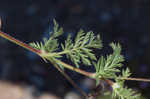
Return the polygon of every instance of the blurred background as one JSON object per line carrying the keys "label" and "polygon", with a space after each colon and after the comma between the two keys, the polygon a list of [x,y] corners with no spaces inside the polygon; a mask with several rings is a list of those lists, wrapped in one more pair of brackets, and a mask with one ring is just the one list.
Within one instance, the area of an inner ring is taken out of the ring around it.
{"label": "blurred background", "polygon": [[[116,0],[0,0],[0,16],[2,20],[2,31],[3,31],[16,38],[27,43],[35,41],[40,41],[43,37],[47,37],[49,32],[53,30],[53,19],[55,18],[58,23],[64,28],[65,33],[64,38],[71,32],[73,36],[81,28],[87,31],[92,30],[96,34],[100,33],[104,45],[104,49],[100,52],[96,52],[97,56],[104,55],[112,51],[108,45],[111,41],[121,43],[123,49],[122,53],[125,57],[124,65],[129,67],[133,73],[132,77],[145,78],[150,78],[149,69],[150,71],[150,27],[150,15],[149,11],[150,9],[149,0],[122,0],[124,1]],[[38,97],[46,93],[50,93],[59,97],[65,97],[67,93],[73,92],[79,94],[71,85],[50,63],[46,63],[36,55],[0,37],[0,78],[4,85],[3,81],[10,82],[22,86],[33,87],[34,91],[33,92],[34,96]],[[88,93],[91,86],[92,81],[74,72],[66,70],[66,71],[73,79],[79,86],[83,86],[82,90],[83,89]],[[146,97],[150,97],[150,84],[143,82],[127,81],[128,86],[139,91]],[[89,71],[94,72],[94,69],[91,67],[83,67],[82,69]],[[91,84],[85,84],[86,80]],[[55,99],[53,98],[42,98],[45,99]]]}

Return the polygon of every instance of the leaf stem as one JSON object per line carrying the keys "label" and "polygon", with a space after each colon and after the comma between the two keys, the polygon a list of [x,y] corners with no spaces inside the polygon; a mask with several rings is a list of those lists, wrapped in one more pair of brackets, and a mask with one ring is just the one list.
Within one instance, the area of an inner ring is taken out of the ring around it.
{"label": "leaf stem", "polygon": [[47,53],[42,55],[42,57],[50,57],[58,55],[62,55],[68,53],[72,53],[70,52],[75,51],[79,49],[83,49],[81,47],[79,48],[75,48],[77,49],[73,48],[75,49],[65,50],[60,52],[56,52],[55,54],[55,52],[51,53]]}
{"label": "leaf stem", "polygon": [[72,66],[61,61],[57,60],[58,63],[61,64],[66,68],[79,73],[83,75],[91,78],[95,78],[95,73],[93,73],[87,72],[78,68],[76,68]]}
{"label": "leaf stem", "polygon": [[49,53],[45,52],[47,53],[41,55],[41,56],[46,58],[47,57],[51,57],[59,55],[61,55],[71,52],[68,50],[64,50],[66,51],[58,52]]}
{"label": "leaf stem", "polygon": [[118,77],[120,78],[116,78],[119,79],[128,80],[139,81],[150,82],[150,79],[138,78],[124,78]]}

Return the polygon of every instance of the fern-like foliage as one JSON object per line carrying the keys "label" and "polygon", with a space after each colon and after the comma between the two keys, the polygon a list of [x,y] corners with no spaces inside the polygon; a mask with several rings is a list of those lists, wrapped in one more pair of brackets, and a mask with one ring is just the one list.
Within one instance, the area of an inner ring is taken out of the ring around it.
{"label": "fern-like foliage", "polygon": [[[137,94],[138,93],[133,90],[133,89],[130,88],[127,88],[127,87],[122,87],[123,85],[119,85],[120,87],[117,88],[115,87],[113,88],[113,99],[114,99],[114,97],[118,97],[118,99],[140,99],[140,94]],[[115,85],[114,85],[115,86]]]}
{"label": "fern-like foliage", "polygon": [[110,45],[113,49],[113,54],[108,55],[105,59],[104,56],[100,56],[102,57],[98,60],[97,64],[94,65],[96,69],[96,75],[97,79],[104,78],[114,78],[116,77],[116,73],[121,71],[117,68],[122,66],[122,63],[120,63],[124,61],[124,58],[121,54],[121,48],[119,44],[111,43]]}
{"label": "fern-like foliage", "polygon": [[121,70],[118,69],[122,66],[122,62],[124,61],[124,57],[121,54],[121,48],[119,44],[111,43],[110,45],[113,49],[113,54],[108,55],[105,59],[104,56],[100,56],[102,57],[98,60],[97,64],[95,63],[94,63],[96,70],[96,84],[97,86],[100,82],[99,78],[100,79],[103,78],[107,79],[106,78],[114,79],[116,80],[116,84],[115,82],[112,87],[113,87],[113,93],[112,95],[113,99],[115,99],[114,97],[118,97],[117,99],[139,99],[140,95],[136,93],[136,92],[129,88],[125,87],[124,86],[124,81],[126,80],[120,79],[118,78],[124,78],[124,79],[129,77],[131,74],[129,69],[127,67],[127,69],[122,71],[122,74],[122,75],[117,76],[116,74],[117,72],[121,72]]}
{"label": "fern-like foliage", "polygon": [[86,65],[91,65],[91,63],[90,59],[92,60],[96,60],[96,58],[92,51],[92,48],[98,48],[98,49],[102,48],[102,44],[99,34],[98,36],[94,36],[94,33],[91,31],[86,33],[82,30],[80,30],[77,34],[76,39],[75,37],[74,43],[72,40],[70,34],[68,37],[66,41],[65,40],[65,45],[62,44],[62,48],[67,56],[68,59],[72,59],[70,60],[78,67],[79,67],[79,63],[81,62]]}
{"label": "fern-like foliage", "polygon": [[[113,98],[118,97],[118,99],[142,99],[140,97],[142,96],[135,91],[130,88],[128,88],[124,86],[124,81],[126,80],[121,79],[117,79],[116,77],[116,83],[113,84],[112,89],[113,87],[113,92],[112,96]],[[118,77],[125,78],[126,78],[130,76],[131,74],[129,69],[127,67],[127,69],[122,71],[122,75],[121,75]]]}
{"label": "fern-like foliage", "polygon": [[[57,51],[59,47],[59,44],[57,38],[61,35],[63,34],[63,29],[61,26],[59,29],[59,26],[55,20],[53,20],[54,26],[53,32],[51,32],[49,33],[50,37],[48,38],[43,38],[43,42],[37,42],[33,43],[35,42],[31,43],[30,42],[30,46],[34,47],[32,48],[37,48],[38,49],[46,52],[47,53],[53,53]],[[58,55],[53,55],[53,57],[61,57]]]}
{"label": "fern-like foliage", "polygon": [[62,57],[63,54],[66,54],[67,56],[67,58],[71,59],[71,60],[79,69],[79,63],[81,63],[81,62],[86,65],[91,65],[92,62],[90,61],[96,60],[95,54],[93,54],[92,49],[95,48],[99,49],[102,48],[102,43],[99,35],[95,36],[93,32],[91,31],[90,31],[86,33],[82,30],[80,30],[75,38],[74,43],[72,39],[71,40],[71,35],[68,36],[66,42],[65,40],[65,44],[61,44],[62,50],[63,51],[58,52],[59,44],[57,38],[61,35],[63,34],[63,28],[59,27],[59,26],[55,20],[54,21],[54,27],[53,32],[50,32],[50,37],[48,39],[46,38],[43,39],[43,42],[39,42],[31,43],[29,44],[34,48],[36,48],[46,53],[46,56],[43,52],[42,57],[43,59],[54,58],[58,58]]}
{"label": "fern-like foliage", "polygon": [[[98,85],[101,78],[102,79],[114,79],[116,82],[112,85],[113,91],[112,97],[114,98],[114,97],[118,99],[139,99],[139,96],[141,96],[131,89],[124,86],[124,79],[129,77],[131,74],[129,69],[123,70],[121,75],[118,76],[116,73],[121,72],[120,68],[122,65],[123,60],[124,62],[124,58],[121,54],[121,46],[117,43],[111,43],[110,46],[112,47],[113,51],[113,53],[105,57],[103,56],[102,55],[96,64],[95,62],[97,59],[94,53],[93,54],[93,49],[101,49],[102,47],[102,43],[101,39],[99,35],[95,36],[93,32],[91,31],[90,31],[86,33],[82,30],[79,31],[76,36],[75,39],[72,39],[71,35],[68,35],[67,39],[66,39],[64,44],[58,42],[58,37],[62,35],[63,33],[63,28],[59,26],[55,20],[54,21],[54,27],[53,32],[50,32],[50,36],[49,38],[45,38],[44,37],[43,42],[40,42],[30,43],[31,46],[42,51],[41,57],[45,60],[49,60],[50,62],[55,61],[55,63],[63,70],[65,65],[58,61],[58,57],[59,59],[64,55],[66,55],[68,59],[69,59],[75,64],[78,69],[81,62],[85,65],[89,66],[93,64],[94,64],[96,71],[95,75],[94,76],[96,80],[96,85]],[[68,67],[71,68],[73,67]]]}

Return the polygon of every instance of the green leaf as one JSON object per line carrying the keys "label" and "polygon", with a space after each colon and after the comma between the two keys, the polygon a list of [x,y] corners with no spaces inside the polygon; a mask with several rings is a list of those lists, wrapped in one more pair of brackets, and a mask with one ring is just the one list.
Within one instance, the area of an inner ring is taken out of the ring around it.
{"label": "green leaf", "polygon": [[77,36],[75,38],[74,42],[72,41],[71,36],[70,34],[65,42],[65,45],[62,45],[62,50],[63,48],[64,52],[67,56],[67,58],[71,59],[71,60],[76,66],[77,67],[79,68],[79,64],[82,62],[85,66],[86,65],[90,66],[91,65],[93,60],[96,60],[96,56],[93,53],[92,49],[95,48],[100,48],[98,49],[102,48],[102,44],[99,34],[98,37],[93,35],[95,34],[91,31],[86,33],[81,29],[77,34]]}
{"label": "green leaf", "polygon": [[113,49],[113,54],[108,55],[106,58],[106,60],[102,55],[101,57],[98,61],[96,65],[95,63],[96,73],[96,77],[100,78],[104,77],[102,78],[114,78],[116,77],[116,73],[121,71],[117,68],[122,66],[122,63],[120,63],[124,61],[124,58],[121,54],[121,48],[119,44],[111,43],[110,45]]}
{"label": "green leaf", "polygon": [[122,77],[125,78],[129,77],[131,74],[130,70],[128,69],[130,68],[126,68],[126,70],[123,70],[122,73]]}
{"label": "green leaf", "polygon": [[91,31],[90,31],[86,33],[81,29],[77,34],[74,41],[72,40],[71,35],[68,35],[67,40],[66,39],[65,44],[61,44],[62,50],[61,52],[57,52],[59,48],[58,37],[63,34],[63,28],[59,27],[59,26],[55,20],[53,20],[54,24],[54,27],[53,32],[50,32],[50,37],[48,38],[43,38],[43,42],[35,43],[31,43],[30,45],[35,48],[39,49],[48,54],[46,56],[45,54],[41,57],[47,58],[52,57],[59,58],[64,54],[66,54],[67,58],[69,58],[79,69],[79,65],[81,62],[85,65],[86,65],[90,66],[92,63],[92,61],[96,60],[96,57],[94,53],[93,54],[93,49],[97,48],[98,49],[102,48],[102,42],[99,35],[98,36],[94,36],[94,33]]}
{"label": "green leaf", "polygon": [[34,42],[36,43],[32,42],[34,43],[30,43],[28,44],[34,48],[41,50],[44,48],[44,44],[43,46],[42,42]]}
{"label": "green leaf", "polygon": [[[61,35],[63,34],[63,29],[61,26],[59,29],[59,26],[55,20],[53,20],[54,24],[54,27],[53,32],[50,32],[50,37],[48,38],[43,38],[43,42],[39,42],[38,44],[38,42],[34,43],[30,43],[30,47],[31,46],[40,50],[44,50],[47,54],[48,52],[49,54],[57,51],[59,47],[59,44],[57,38]],[[54,57],[59,57],[61,56],[57,56],[57,54],[55,54],[56,56]]]}
{"label": "green leaf", "polygon": [[[124,69],[126,70],[122,70],[122,75],[118,75],[120,76],[115,78],[116,83],[114,83],[112,87],[113,89],[113,95],[111,96],[116,97],[118,97],[120,99],[141,99],[140,96],[140,94],[130,88],[124,87],[124,85],[125,79],[118,79],[121,78],[126,78],[130,76],[131,74],[129,68]],[[116,85],[119,86],[117,89]]]}
{"label": "green leaf", "polygon": [[120,84],[116,82],[117,83],[114,83],[112,87],[113,89],[113,94],[112,95],[113,99],[116,97],[118,97],[118,99],[140,99],[141,95],[135,91],[130,88],[124,87],[124,84],[120,85]]}
{"label": "green leaf", "polygon": [[64,32],[63,33],[63,28],[61,26],[59,29],[59,24],[57,23],[55,19],[53,20],[54,26],[54,30],[51,36],[54,38],[56,38],[63,34]]}

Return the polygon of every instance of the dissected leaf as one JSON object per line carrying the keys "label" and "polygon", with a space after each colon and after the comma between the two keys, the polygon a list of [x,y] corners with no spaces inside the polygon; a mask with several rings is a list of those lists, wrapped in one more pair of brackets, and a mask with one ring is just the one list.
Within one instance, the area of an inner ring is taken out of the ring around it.
{"label": "dissected leaf", "polygon": [[[135,91],[130,88],[124,87],[124,84],[121,85],[117,83],[116,82],[113,86],[113,92],[112,96],[113,98],[118,97],[118,99],[140,99],[141,95]],[[116,87],[117,84],[118,87]]]}
{"label": "dissected leaf", "polygon": [[61,26],[59,29],[59,26],[55,20],[53,20],[54,24],[54,27],[53,32],[50,32],[50,37],[48,38],[43,38],[43,42],[40,42],[30,43],[31,46],[40,50],[43,50],[48,53],[52,53],[58,50],[59,46],[59,44],[57,38],[58,37],[63,34],[63,29]]}
{"label": "dissected leaf", "polygon": [[116,73],[121,71],[117,68],[122,66],[122,63],[120,63],[124,61],[123,55],[122,57],[121,52],[121,48],[119,44],[111,43],[110,45],[113,49],[113,54],[108,55],[106,58],[106,60],[102,55],[101,57],[98,61],[96,65],[95,63],[96,71],[96,73],[97,77],[102,78],[100,77],[107,78],[114,78],[116,77]]}
{"label": "dissected leaf", "polygon": [[65,54],[67,55],[67,58],[71,59],[71,60],[76,66],[77,67],[79,68],[79,63],[81,63],[81,62],[86,65],[90,66],[93,63],[90,61],[95,60],[96,60],[95,54],[93,54],[92,48],[100,48],[98,49],[102,48],[102,43],[99,35],[98,37],[93,35],[95,34],[91,31],[86,33],[81,29],[77,34],[76,38],[75,36],[74,44],[73,42],[70,35],[68,37],[66,41],[65,40],[65,45],[62,45],[62,50],[63,48],[65,53],[66,52]]}

